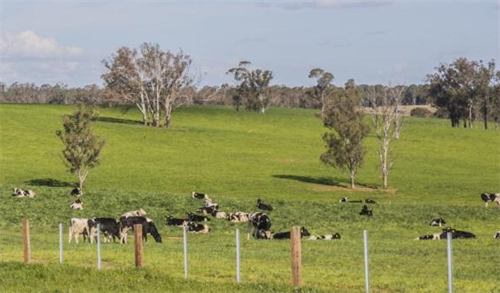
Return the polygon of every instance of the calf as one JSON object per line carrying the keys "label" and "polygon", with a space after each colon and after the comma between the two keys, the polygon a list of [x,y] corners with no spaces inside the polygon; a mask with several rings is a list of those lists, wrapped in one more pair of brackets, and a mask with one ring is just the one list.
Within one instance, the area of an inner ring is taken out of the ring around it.
{"label": "calf", "polygon": [[370,217],[374,216],[373,215],[373,213],[371,209],[370,211],[366,205],[364,205],[360,213],[358,214],[363,215]]}
{"label": "calf", "polygon": [[343,197],[340,201],[339,199],[339,203],[362,203],[362,200],[350,200],[346,197]]}
{"label": "calf", "polygon": [[102,218],[96,217],[98,218],[92,218],[88,220],[88,226],[90,233],[90,242],[93,243],[97,236],[98,231],[97,229],[97,225],[100,224],[100,231],[103,233],[105,242],[111,242],[111,238],[115,243],[115,237],[119,239],[121,238],[120,231],[120,227],[118,222],[113,218]]}
{"label": "calf", "polygon": [[450,232],[452,233],[452,239],[468,239],[472,238],[473,239],[478,238],[473,233],[464,231],[456,230],[452,228],[448,227],[442,230],[444,231],[440,234],[440,239],[447,239],[447,233]]}
{"label": "calf", "polygon": [[254,228],[253,236],[254,238],[258,238],[259,231],[263,230],[264,231],[270,231],[271,223],[270,217],[266,214],[262,212],[255,212],[257,213],[252,213],[248,214],[249,226]]}
{"label": "calf", "polygon": [[341,235],[338,233],[334,233],[336,234],[321,235],[317,236],[318,235],[309,236],[311,237],[307,240],[333,240],[337,239],[339,240],[341,239]]}
{"label": "calf", "polygon": [[485,207],[488,207],[488,204],[491,202],[496,202],[499,207],[500,205],[500,193],[484,193],[480,194],[482,200],[485,204]]}
{"label": "calf", "polygon": [[176,226],[181,227],[186,225],[187,221],[186,219],[180,219],[171,217],[173,216],[167,215],[166,218],[166,225],[171,226]]}
{"label": "calf", "polygon": [[78,197],[82,195],[83,194],[82,190],[78,187],[76,187],[73,189],[72,190],[70,194],[73,196],[78,196]]}
{"label": "calf", "polygon": [[248,213],[240,212],[236,212],[234,213],[230,213],[227,218],[230,221],[234,223],[247,222],[249,221],[249,215]]}
{"label": "calf", "polygon": [[441,234],[437,233],[439,234],[433,234],[420,236],[415,239],[416,240],[440,240],[441,238]]}
{"label": "calf", "polygon": [[143,217],[147,215],[146,211],[144,209],[140,208],[140,209],[132,211],[129,211],[121,215],[121,217],[127,218],[130,217],[138,216],[139,217]]}
{"label": "calf", "polygon": [[187,212],[189,213],[186,213],[187,217],[188,217],[189,221],[196,222],[210,221],[210,219],[204,216],[197,215],[191,212]]}
{"label": "calf", "polygon": [[429,225],[432,226],[438,226],[440,227],[445,225],[446,223],[446,221],[441,217],[442,218],[433,219],[430,223]]}
{"label": "calf", "polygon": [[[272,238],[275,239],[290,239],[291,235],[291,232],[289,231],[287,232],[282,232],[273,234]],[[301,238],[306,236],[310,236],[310,234],[308,230],[304,227],[301,227],[300,230],[300,234]]]}
{"label": "calf", "polygon": [[187,222],[186,227],[187,225],[187,231],[188,233],[201,234],[205,234],[210,232],[210,228],[208,225],[200,224],[199,224],[195,222]]}
{"label": "calf", "polygon": [[74,201],[70,206],[73,210],[83,210],[83,202],[79,199],[78,199]]}
{"label": "calf", "polygon": [[256,206],[259,209],[268,211],[272,211],[273,209],[271,205],[263,203],[261,200],[262,199],[257,199]]}
{"label": "calf", "polygon": [[191,194],[191,197],[195,199],[199,199],[208,200],[210,199],[208,195],[208,194],[194,192],[194,190]]}
{"label": "calf", "polygon": [[142,225],[142,236],[143,240],[147,242],[147,234],[151,234],[157,243],[162,243],[162,239],[154,223],[151,219],[144,217],[121,217],[120,220],[121,233],[120,234],[121,237],[120,242],[123,243],[127,243],[127,234],[128,230],[133,230],[133,226],[137,224]]}
{"label": "calf", "polygon": [[69,224],[69,228],[68,243],[71,243],[72,238],[74,238],[76,243],[78,244],[79,240],[79,236],[82,235],[84,243],[89,234],[88,223],[88,219],[82,218],[72,218]]}

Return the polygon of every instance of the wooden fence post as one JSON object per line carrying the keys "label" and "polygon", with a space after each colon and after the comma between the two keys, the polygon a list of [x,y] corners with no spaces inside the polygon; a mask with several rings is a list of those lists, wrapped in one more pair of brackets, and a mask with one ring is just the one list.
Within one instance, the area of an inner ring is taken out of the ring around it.
{"label": "wooden fence post", "polygon": [[24,262],[26,263],[30,263],[31,261],[31,255],[30,240],[29,221],[30,220],[24,219],[23,219],[22,223],[24,251]]}
{"label": "wooden fence post", "polygon": [[142,267],[142,253],[143,255],[142,247],[143,249],[142,240],[142,225],[140,224],[136,224],[135,226],[134,224],[135,238],[135,266],[138,268]]}
{"label": "wooden fence post", "polygon": [[300,227],[294,226],[291,231],[291,253],[292,275],[292,284],[294,288],[300,288],[302,284],[301,275],[301,238]]}

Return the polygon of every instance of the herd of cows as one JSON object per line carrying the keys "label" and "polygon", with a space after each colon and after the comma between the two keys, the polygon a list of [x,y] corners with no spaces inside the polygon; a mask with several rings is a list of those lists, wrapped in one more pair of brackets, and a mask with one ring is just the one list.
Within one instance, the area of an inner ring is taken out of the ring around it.
{"label": "herd of cows", "polygon": [[[227,213],[220,210],[220,206],[211,199],[207,194],[192,192],[191,198],[204,201],[204,205],[194,212],[186,212],[186,218],[175,218],[170,215],[166,215],[166,225],[170,226],[185,227],[188,233],[204,234],[210,232],[210,228],[207,222],[211,220],[210,216],[216,219],[227,220],[233,223],[248,223],[248,231],[253,230],[252,235],[255,239],[290,239],[290,232],[284,232],[272,233],[271,228],[271,220],[267,212],[273,211],[273,207],[258,199],[255,206],[262,211],[254,212],[237,212]],[[70,222],[68,243],[74,238],[77,244],[81,235],[84,241],[92,243],[96,240],[99,231],[103,233],[105,242],[115,242],[117,238],[120,243],[127,243],[128,232],[133,230],[134,225],[142,225],[143,240],[147,241],[147,236],[151,235],[157,243],[162,243],[162,238],[153,220],[147,217],[147,213],[142,208],[137,210],[124,213],[118,219],[105,217],[85,218],[72,218]],[[478,238],[472,233],[447,227],[440,233],[429,234],[417,237],[416,240],[438,240],[447,238],[448,233],[451,233],[453,239],[458,238],[466,239],[471,238]],[[330,240],[341,239],[341,234],[335,233],[324,235],[313,235],[304,227],[300,227],[301,238],[306,237],[310,240]],[[357,200],[350,200],[344,196],[339,202],[340,204],[349,203],[365,203],[359,215],[373,217],[373,212],[366,204],[377,204],[373,199]],[[481,193],[481,198],[487,208],[489,203],[496,202],[500,207],[500,193]],[[70,206],[73,210],[83,210],[83,203],[80,197],[82,193],[79,188],[74,188],[70,194],[78,197]],[[12,196],[32,198],[36,196],[35,191],[14,188]],[[443,217],[431,220],[430,226],[442,227],[447,223]],[[494,235],[494,239],[500,239],[500,230]]]}

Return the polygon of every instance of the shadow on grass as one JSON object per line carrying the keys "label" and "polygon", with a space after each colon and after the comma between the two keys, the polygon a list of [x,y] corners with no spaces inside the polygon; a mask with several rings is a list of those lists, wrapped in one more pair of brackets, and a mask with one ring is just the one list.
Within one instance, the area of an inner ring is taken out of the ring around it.
{"label": "shadow on grass", "polygon": [[76,182],[75,184],[58,180],[54,179],[46,178],[42,179],[36,179],[30,180],[25,182],[25,184],[36,186],[40,186],[57,187],[73,187],[77,186]]}
{"label": "shadow on grass", "polygon": [[99,117],[98,116],[97,121],[102,122],[116,123],[127,124],[142,124],[141,121],[135,120],[126,119],[110,117]]}
{"label": "shadow on grass", "polygon": [[[298,181],[306,183],[318,184],[328,186],[333,186],[345,188],[349,188],[350,182],[346,180],[342,180],[329,177],[312,177],[308,176],[290,175],[272,175],[272,177],[280,179],[285,179]],[[376,185],[363,184],[356,182],[356,186],[373,189],[377,189]]]}

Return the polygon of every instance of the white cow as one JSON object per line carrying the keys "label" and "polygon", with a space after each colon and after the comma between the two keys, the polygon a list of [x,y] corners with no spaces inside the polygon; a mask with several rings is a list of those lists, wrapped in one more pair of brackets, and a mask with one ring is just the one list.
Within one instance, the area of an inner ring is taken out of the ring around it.
{"label": "white cow", "polygon": [[70,221],[68,243],[71,243],[71,241],[74,236],[75,240],[75,241],[78,245],[79,240],[79,236],[82,235],[83,237],[83,242],[87,238],[89,234],[88,223],[88,219],[82,218],[72,218]]}

